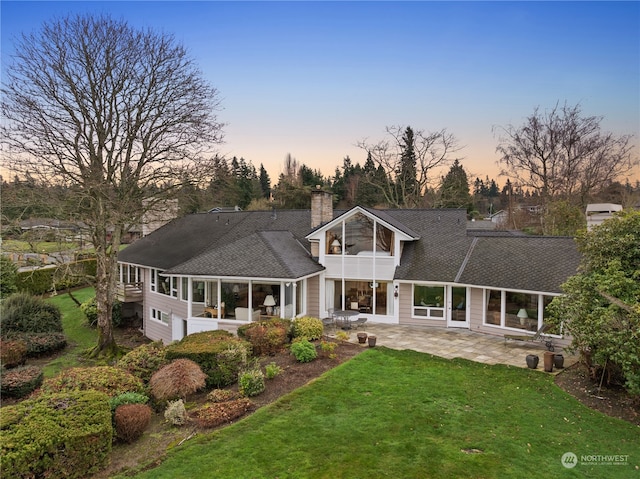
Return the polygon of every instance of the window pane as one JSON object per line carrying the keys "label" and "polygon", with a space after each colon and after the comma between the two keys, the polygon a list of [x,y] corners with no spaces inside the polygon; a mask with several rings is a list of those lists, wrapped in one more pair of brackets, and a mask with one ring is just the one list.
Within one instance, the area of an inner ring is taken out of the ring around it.
{"label": "window pane", "polygon": [[366,253],[373,254],[373,221],[361,213],[358,213],[345,221],[345,243],[343,247],[345,254],[354,255],[361,253]]}
{"label": "window pane", "polygon": [[538,295],[534,295],[530,294],[507,291],[505,294],[506,305],[505,306],[505,326],[513,328],[533,331],[537,330],[538,314]]}
{"label": "window pane", "polygon": [[486,322],[487,324],[500,325],[501,323],[501,291],[497,290],[487,290],[487,301]]}
{"label": "window pane", "polygon": [[382,254],[387,253],[391,254],[392,250],[393,242],[393,232],[389,229],[378,223],[376,226],[376,254]]}
{"label": "window pane", "polygon": [[338,254],[338,255],[342,253],[342,222],[327,231],[326,236],[326,253],[329,254]]}
{"label": "window pane", "polygon": [[192,295],[193,293],[193,302],[201,303],[205,303],[204,282],[202,281],[193,281],[192,286],[193,290]]}
{"label": "window pane", "polygon": [[438,286],[414,285],[413,306],[413,316],[435,319],[444,319],[445,294],[445,290],[444,286]]}

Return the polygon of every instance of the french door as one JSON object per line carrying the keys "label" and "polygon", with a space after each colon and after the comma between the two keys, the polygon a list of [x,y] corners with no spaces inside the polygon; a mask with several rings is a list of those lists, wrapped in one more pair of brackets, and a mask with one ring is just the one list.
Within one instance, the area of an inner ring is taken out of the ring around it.
{"label": "french door", "polygon": [[469,311],[468,307],[469,303],[469,293],[467,287],[447,286],[448,290],[447,319],[447,327],[470,328],[469,317]]}

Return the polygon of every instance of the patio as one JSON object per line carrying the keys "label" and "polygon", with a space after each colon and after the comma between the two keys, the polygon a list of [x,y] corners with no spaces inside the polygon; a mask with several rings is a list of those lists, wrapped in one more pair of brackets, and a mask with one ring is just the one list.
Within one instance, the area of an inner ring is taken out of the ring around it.
{"label": "patio", "polygon": [[[464,329],[441,328],[392,325],[376,323],[367,323],[366,330],[358,330],[377,337],[376,346],[383,346],[393,349],[409,349],[451,359],[457,357],[488,364],[503,364],[526,368],[525,357],[529,354],[539,355],[540,360],[537,370],[544,371],[543,358],[546,349],[544,342],[526,343],[515,341],[505,342],[503,337],[477,333]],[[564,367],[574,364],[578,360],[577,356],[569,354],[556,344],[554,352],[564,354]],[[356,330],[351,330],[350,341],[357,343]],[[554,373],[559,371],[554,368]]]}

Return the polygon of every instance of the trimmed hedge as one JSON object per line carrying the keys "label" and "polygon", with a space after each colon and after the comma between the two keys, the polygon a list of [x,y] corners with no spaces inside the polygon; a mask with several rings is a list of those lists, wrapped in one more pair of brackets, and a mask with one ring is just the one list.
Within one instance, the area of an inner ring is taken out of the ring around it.
{"label": "trimmed hedge", "polygon": [[12,295],[3,301],[0,310],[0,324],[3,336],[18,332],[27,333],[36,333],[63,332],[61,313],[60,309],[53,304],[46,301],[42,298],[25,293],[17,293]]}
{"label": "trimmed hedge", "polygon": [[0,364],[6,368],[13,368],[21,365],[25,363],[27,355],[27,346],[25,342],[18,339],[12,340],[0,340]]}
{"label": "trimmed hedge", "polygon": [[63,349],[66,347],[67,343],[66,336],[62,333],[13,333],[9,335],[9,339],[23,341],[26,345],[26,353],[27,357],[36,357],[48,355]]}
{"label": "trimmed hedge", "polygon": [[36,366],[22,366],[3,372],[0,382],[0,395],[15,398],[21,398],[26,396],[42,385],[44,377],[42,369]]}
{"label": "trimmed hedge", "polygon": [[106,394],[110,397],[114,397],[127,392],[131,392],[144,393],[144,387],[141,380],[123,369],[109,366],[96,366],[98,367],[72,368],[64,370],[55,377],[46,379],[43,384],[41,390],[45,393],[52,393],[70,391],[90,390],[90,389],[102,392]]}
{"label": "trimmed hedge", "polygon": [[3,407],[0,419],[0,427],[3,439],[0,445],[0,467],[3,477],[18,478],[50,477],[85,478],[103,469],[107,466],[111,449],[113,432],[108,398],[105,394],[95,391],[82,391],[41,396],[35,399],[26,400],[16,405]]}
{"label": "trimmed hedge", "polygon": [[135,376],[139,378],[146,384],[154,373],[169,362],[166,358],[166,349],[160,340],[159,341],[141,345],[130,351],[118,360],[117,366],[126,370]]}
{"label": "trimmed hedge", "polygon": [[206,385],[210,388],[227,386],[236,382],[240,371],[246,365],[247,359],[251,354],[251,344],[223,330],[201,332],[189,335],[178,342],[168,346],[166,356],[168,360],[183,358],[189,359],[197,363],[207,376]]}
{"label": "trimmed hedge", "polygon": [[[63,266],[59,268],[52,268],[38,269],[31,271],[19,272],[17,275],[16,286],[19,291],[23,291],[35,295],[41,295],[56,290],[62,290],[68,288],[80,286],[88,286],[90,282],[89,278],[95,277],[96,271],[96,259],[87,259]],[[70,267],[74,269],[74,273],[72,277],[63,275],[58,270],[66,270]]]}

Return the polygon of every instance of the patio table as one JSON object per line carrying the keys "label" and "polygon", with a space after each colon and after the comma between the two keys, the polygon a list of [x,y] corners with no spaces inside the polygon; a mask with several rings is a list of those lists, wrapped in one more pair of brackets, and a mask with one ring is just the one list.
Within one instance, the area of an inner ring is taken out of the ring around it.
{"label": "patio table", "polygon": [[359,315],[359,311],[355,310],[338,310],[333,313],[337,324],[343,329],[347,330],[351,330],[351,318],[355,316]]}

